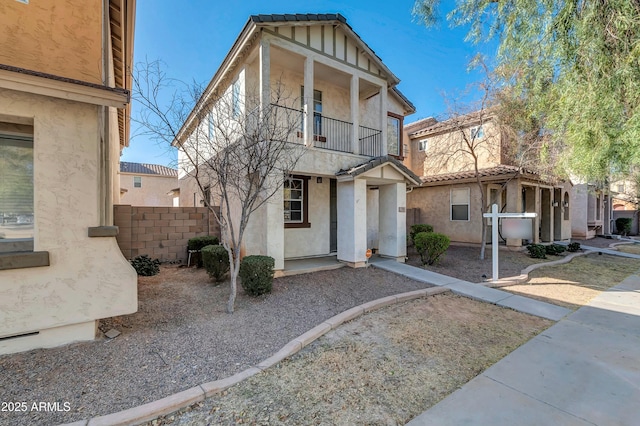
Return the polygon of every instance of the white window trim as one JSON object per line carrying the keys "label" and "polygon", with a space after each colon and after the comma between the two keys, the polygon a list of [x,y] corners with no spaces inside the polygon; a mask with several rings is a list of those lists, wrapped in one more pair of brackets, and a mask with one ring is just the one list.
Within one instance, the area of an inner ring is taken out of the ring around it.
{"label": "white window trim", "polygon": [[418,141],[418,150],[421,152],[423,152],[427,150],[428,144],[428,140],[420,140],[422,141]]}
{"label": "white window trim", "polygon": [[[133,187],[136,188],[142,188],[142,177],[140,176],[134,176],[133,179]],[[136,184],[136,179],[140,179],[139,180],[140,185],[138,187]]]}
{"label": "white window trim", "polygon": [[[450,205],[449,209],[450,215],[450,221],[461,222],[470,222],[470,188],[466,187],[464,188],[450,188]],[[466,202],[467,210],[467,220],[461,219],[453,219],[453,206],[460,206],[466,204],[453,204],[453,191],[459,191],[462,190],[466,190],[467,194],[467,204]]]}
{"label": "white window trim", "polygon": [[304,179],[298,178],[293,178],[293,177],[286,180],[290,182],[296,181],[300,181],[300,191],[302,195],[300,199],[295,199],[287,198],[283,196],[283,202],[289,201],[290,202],[294,201],[298,202],[298,200],[301,204],[300,212],[301,216],[300,215],[300,220],[284,219],[284,223],[304,223],[304,199],[307,195],[304,191]]}
{"label": "white window trim", "polygon": [[[470,134],[472,139],[482,140],[485,136],[485,130],[483,126],[484,125],[479,125],[470,128]],[[478,137],[477,134],[479,132],[481,133]]]}

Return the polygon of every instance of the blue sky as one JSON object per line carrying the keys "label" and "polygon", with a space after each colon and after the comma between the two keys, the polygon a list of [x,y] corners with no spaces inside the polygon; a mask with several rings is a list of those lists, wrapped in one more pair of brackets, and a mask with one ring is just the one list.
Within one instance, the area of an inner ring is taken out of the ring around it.
{"label": "blue sky", "polygon": [[[454,98],[473,82],[482,78],[478,71],[468,71],[468,64],[477,51],[491,57],[495,52],[495,44],[474,45],[464,42],[465,28],[452,29],[443,21],[438,28],[428,29],[413,20],[411,13],[414,0],[378,1],[367,0],[294,2],[290,0],[259,1],[255,0],[189,0],[185,1],[165,0],[137,0],[134,61],[159,59],[165,63],[168,76],[185,81],[209,82],[251,14],[292,13],[341,13],[354,30],[366,42],[401,81],[399,88],[416,106],[416,113],[406,118],[405,123],[429,116],[440,117],[447,113],[447,109],[443,94]],[[176,155],[166,146],[162,146],[141,136],[135,136],[123,153],[121,160],[175,166]],[[132,134],[135,134],[135,123],[132,123]],[[452,1],[444,1],[445,7]]]}

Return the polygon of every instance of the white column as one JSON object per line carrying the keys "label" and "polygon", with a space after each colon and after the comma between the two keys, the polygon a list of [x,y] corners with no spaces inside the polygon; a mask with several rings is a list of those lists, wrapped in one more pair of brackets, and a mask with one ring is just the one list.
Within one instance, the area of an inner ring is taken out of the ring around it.
{"label": "white column", "polygon": [[366,205],[366,193],[367,189],[365,180],[353,180],[355,181],[341,182],[337,183],[338,238],[338,248],[337,259],[346,262],[353,267],[360,267],[365,265],[366,259],[367,242]]}
{"label": "white column", "polygon": [[351,79],[350,92],[350,106],[351,110],[352,134],[352,138],[351,143],[352,147],[352,151],[355,155],[360,153],[359,140],[359,77],[356,75],[352,75]]}
{"label": "white column", "polygon": [[380,98],[380,114],[381,132],[382,130],[381,139],[381,155],[388,155],[387,138],[387,87],[386,83],[381,87]]}
{"label": "white column", "polygon": [[305,112],[304,139],[305,145],[309,147],[313,146],[313,105],[314,97],[313,99],[314,83],[314,62],[312,57],[306,57],[304,64],[304,104],[303,102]]}
{"label": "white column", "polygon": [[406,187],[405,183],[395,183],[387,185],[381,185],[379,189],[379,249],[380,255],[393,258],[403,263],[406,255]]}
{"label": "white column", "polygon": [[260,100],[260,106],[263,111],[267,109],[271,102],[270,83],[270,40],[262,38],[260,42],[259,57],[259,62]]}

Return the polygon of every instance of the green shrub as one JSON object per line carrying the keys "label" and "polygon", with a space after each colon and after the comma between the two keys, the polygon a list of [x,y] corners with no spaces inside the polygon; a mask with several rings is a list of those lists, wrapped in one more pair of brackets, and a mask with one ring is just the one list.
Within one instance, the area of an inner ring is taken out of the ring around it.
{"label": "green shrub", "polygon": [[221,281],[230,269],[228,251],[221,245],[209,245],[201,248],[201,256],[203,261],[203,265],[211,278],[217,281]]}
{"label": "green shrub", "polygon": [[273,279],[275,260],[270,256],[250,255],[243,258],[240,264],[239,275],[243,289],[248,294],[257,296],[271,292]]}
{"label": "green shrub", "polygon": [[615,221],[617,232],[621,235],[628,235],[630,232],[632,227],[633,219],[631,218],[619,218],[615,220]]}
{"label": "green shrub", "polygon": [[530,256],[531,257],[533,258],[546,259],[546,248],[544,245],[540,244],[530,244],[526,246]]}
{"label": "green shrub", "polygon": [[420,254],[422,263],[425,264],[432,265],[437,262],[442,255],[446,252],[450,244],[450,239],[446,235],[432,232],[418,232],[414,238],[414,242],[417,252]]}
{"label": "green shrub", "polygon": [[434,231],[433,226],[432,226],[428,224],[416,224],[411,226],[409,236],[411,240],[415,245],[415,237],[418,233],[423,232],[432,232]]}
{"label": "green shrub", "polygon": [[[199,237],[195,237],[188,240],[188,250],[191,251],[192,250],[201,251],[203,247],[210,245],[219,245],[219,239],[214,236],[201,236]],[[203,262],[202,258],[201,253],[192,253],[192,261],[196,263],[199,268],[203,267]]]}
{"label": "green shrub", "polygon": [[557,244],[546,245],[545,248],[546,254],[551,255],[559,255],[567,250],[564,246]]}
{"label": "green shrub", "polygon": [[570,252],[576,252],[580,250],[581,249],[580,245],[581,244],[577,242],[573,242],[568,244],[567,249]]}
{"label": "green shrub", "polygon": [[160,271],[159,267],[160,263],[160,259],[152,259],[147,255],[141,255],[136,257],[132,260],[130,262],[136,271],[138,275],[143,276],[152,276],[158,274]]}

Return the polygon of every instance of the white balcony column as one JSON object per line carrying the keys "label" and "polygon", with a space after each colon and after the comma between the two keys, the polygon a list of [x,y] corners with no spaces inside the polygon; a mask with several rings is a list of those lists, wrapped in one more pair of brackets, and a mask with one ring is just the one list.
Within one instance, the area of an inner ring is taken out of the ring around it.
{"label": "white balcony column", "polygon": [[259,55],[259,63],[260,101],[261,110],[264,111],[268,108],[271,102],[270,70],[270,40],[262,38],[260,42]]}
{"label": "white balcony column", "polygon": [[359,78],[356,74],[351,76],[350,93],[350,101],[352,129],[352,139],[351,137],[352,152],[355,154],[360,154],[359,133]]}
{"label": "white balcony column", "polygon": [[382,131],[381,136],[381,155],[388,155],[387,138],[387,99],[388,95],[387,90],[387,86],[386,81],[381,88],[380,95],[380,122],[381,126],[380,130]]}
{"label": "white balcony column", "polygon": [[314,145],[313,137],[314,129],[313,122],[314,124],[314,111],[313,107],[314,99],[314,61],[312,57],[306,56],[304,64],[304,91],[303,95],[304,99],[303,103],[304,107],[304,142],[306,146],[311,147]]}

